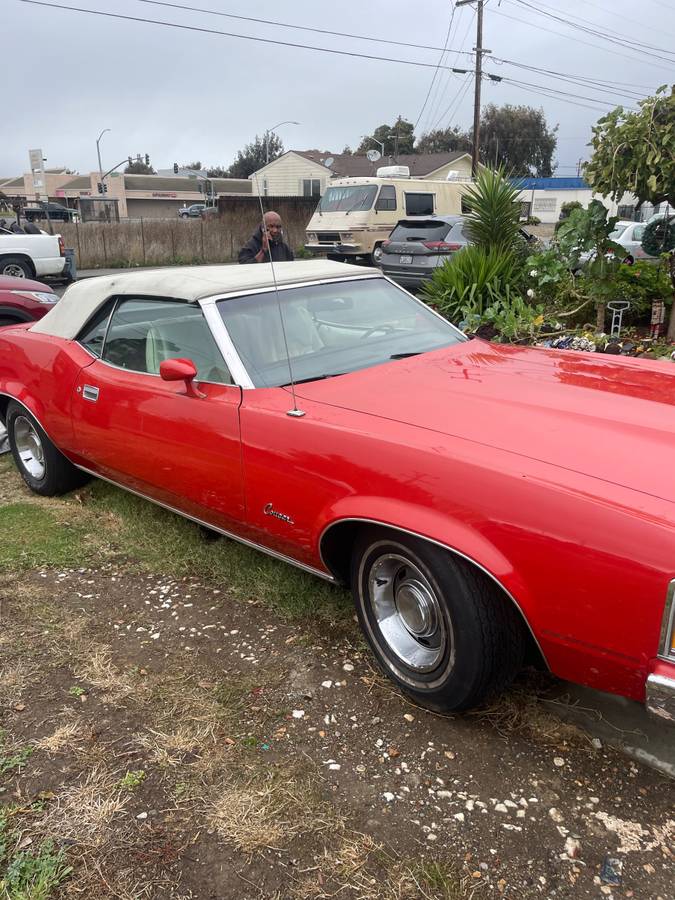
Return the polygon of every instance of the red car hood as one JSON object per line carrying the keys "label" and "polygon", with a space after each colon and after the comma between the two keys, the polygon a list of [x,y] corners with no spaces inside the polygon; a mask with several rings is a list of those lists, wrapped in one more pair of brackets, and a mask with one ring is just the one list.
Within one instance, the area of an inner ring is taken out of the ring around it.
{"label": "red car hood", "polygon": [[579,472],[675,502],[675,480],[672,476],[675,446],[675,364],[626,359],[581,353],[499,345],[473,340],[452,347],[335,378],[298,386],[298,396],[474,441]]}

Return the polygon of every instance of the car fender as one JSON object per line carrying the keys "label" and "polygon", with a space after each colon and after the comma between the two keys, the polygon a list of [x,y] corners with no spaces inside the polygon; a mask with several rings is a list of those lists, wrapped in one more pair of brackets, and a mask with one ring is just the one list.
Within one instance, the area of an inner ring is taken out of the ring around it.
{"label": "car fender", "polygon": [[351,522],[386,526],[432,542],[449,550],[480,568],[504,590],[518,607],[529,626],[528,610],[533,606],[528,586],[514,566],[494,544],[462,522],[456,520],[441,512],[386,497],[362,496],[351,496],[343,498],[324,511],[317,523],[317,543],[323,564],[330,569],[324,556],[327,537],[335,526]]}
{"label": "car fender", "polygon": [[6,381],[0,388],[0,395],[6,402],[2,404],[5,409],[8,402],[15,401],[24,406],[29,413],[34,417],[47,436],[52,440],[49,429],[45,427],[45,411],[43,402],[27,388],[19,383],[14,381]]}

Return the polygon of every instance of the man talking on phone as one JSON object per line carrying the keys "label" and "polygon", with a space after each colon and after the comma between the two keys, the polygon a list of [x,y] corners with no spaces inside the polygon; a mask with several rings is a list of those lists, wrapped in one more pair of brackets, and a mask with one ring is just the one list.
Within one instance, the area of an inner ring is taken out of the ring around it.
{"label": "man talking on phone", "polygon": [[292,261],[294,256],[290,248],[283,240],[283,232],[282,221],[278,213],[271,211],[264,213],[263,222],[256,230],[252,237],[240,250],[238,260],[240,264],[263,263],[270,262],[270,258],[273,262]]}

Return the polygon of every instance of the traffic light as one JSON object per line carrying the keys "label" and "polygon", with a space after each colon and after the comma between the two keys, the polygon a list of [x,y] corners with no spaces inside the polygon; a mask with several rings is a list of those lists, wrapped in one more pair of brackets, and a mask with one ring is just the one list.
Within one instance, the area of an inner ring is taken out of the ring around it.
{"label": "traffic light", "polygon": [[178,174],[179,168],[178,163],[176,162],[174,162],[173,167],[174,174]]}
{"label": "traffic light", "polygon": [[129,166],[132,166],[133,164],[133,160],[131,156],[128,156],[128,162]]}
{"label": "traffic light", "polygon": [[150,159],[149,154],[146,153],[145,156],[145,162],[146,166],[149,166],[150,164]]}
{"label": "traffic light", "polygon": [[102,182],[98,182],[97,185],[98,193],[101,194],[103,193],[103,187],[104,187]]}

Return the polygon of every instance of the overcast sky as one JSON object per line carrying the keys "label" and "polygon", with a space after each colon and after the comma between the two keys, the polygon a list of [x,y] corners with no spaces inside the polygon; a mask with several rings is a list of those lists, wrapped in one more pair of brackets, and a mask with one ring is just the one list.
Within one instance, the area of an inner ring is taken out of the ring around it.
{"label": "overcast sky", "polygon": [[[355,58],[32,5],[16,0],[0,0],[4,84],[13,83],[13,102],[4,104],[0,145],[0,177],[26,172],[29,148],[42,148],[49,168],[64,165],[84,173],[97,168],[95,139],[105,127],[112,130],[100,141],[104,168],[110,168],[129,154],[148,153],[156,170],[199,159],[209,165],[228,165],[240,147],[283,119],[297,120],[301,126],[286,125],[278,129],[286,148],[340,150],[399,114],[416,122],[435,70],[397,63]],[[485,11],[484,46],[494,51],[485,66],[488,71],[573,94],[579,106],[510,84],[485,82],[482,101],[542,106],[550,125],[559,124],[558,175],[574,175],[579,157],[586,158],[591,125],[614,104],[633,105],[636,97],[602,93],[597,82],[584,87],[496,62],[494,56],[592,79],[630,84],[613,89],[649,94],[660,84],[675,81],[675,0],[526,0],[588,27],[610,28],[633,41],[652,46],[657,57],[670,47],[671,64],[628,45],[614,45],[529,11],[520,0],[487,0]],[[453,8],[450,0],[344,0],[340,3],[285,0],[184,0],[182,5],[442,48]],[[131,0],[44,0],[90,9],[366,54],[437,64],[440,52],[253,23]],[[435,125],[470,127],[474,91],[468,76],[441,74],[416,132]],[[475,46],[475,14],[471,5],[456,9],[446,61],[453,67],[472,66],[471,57],[457,54]]]}

